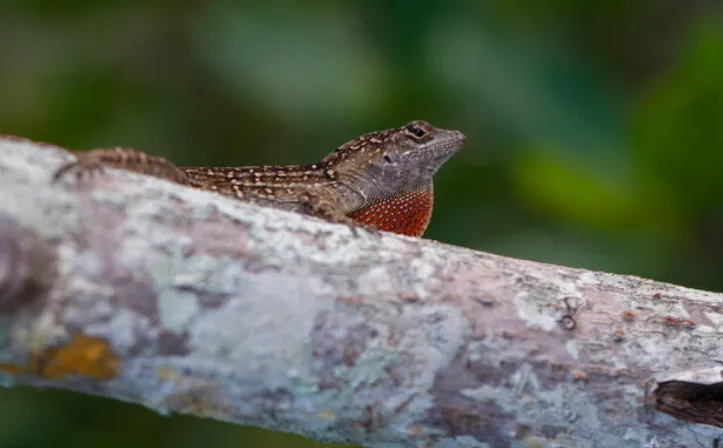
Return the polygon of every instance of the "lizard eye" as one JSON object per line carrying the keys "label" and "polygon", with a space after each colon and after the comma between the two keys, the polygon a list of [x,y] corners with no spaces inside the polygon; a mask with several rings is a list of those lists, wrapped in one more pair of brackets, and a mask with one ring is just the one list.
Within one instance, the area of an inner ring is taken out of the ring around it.
{"label": "lizard eye", "polygon": [[420,139],[424,137],[428,134],[428,131],[422,127],[417,125],[408,125],[405,129],[405,131],[416,139]]}
{"label": "lizard eye", "polygon": [[387,163],[389,164],[393,164],[395,162],[389,154],[384,154],[383,156],[383,160]]}

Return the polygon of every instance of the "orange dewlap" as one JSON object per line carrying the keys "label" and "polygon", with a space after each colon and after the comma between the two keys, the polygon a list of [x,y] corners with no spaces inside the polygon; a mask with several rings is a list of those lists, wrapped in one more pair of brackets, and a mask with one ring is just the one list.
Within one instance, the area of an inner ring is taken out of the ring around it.
{"label": "orange dewlap", "polygon": [[380,230],[414,237],[421,236],[426,229],[430,219],[433,207],[433,194],[430,188],[429,190],[425,190],[409,192],[402,195],[375,200],[368,205],[348,215],[352,219],[361,224],[373,225]]}

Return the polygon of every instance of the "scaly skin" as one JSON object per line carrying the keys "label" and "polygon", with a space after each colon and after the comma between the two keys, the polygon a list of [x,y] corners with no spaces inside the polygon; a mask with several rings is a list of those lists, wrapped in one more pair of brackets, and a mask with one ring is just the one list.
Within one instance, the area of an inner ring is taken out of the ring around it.
{"label": "scaly skin", "polygon": [[178,167],[165,159],[126,148],[103,149],[77,154],[77,160],[60,168],[53,177],[56,181],[71,171],[79,175],[106,167],[115,168],[151,175],[192,187],[215,192],[249,202],[317,216],[330,221],[420,237],[427,228],[433,207],[433,176],[442,165],[463,146],[465,137],[461,132],[436,128],[424,121],[413,121],[402,127],[369,133],[348,142],[315,164],[307,165],[252,166],[232,167]]}

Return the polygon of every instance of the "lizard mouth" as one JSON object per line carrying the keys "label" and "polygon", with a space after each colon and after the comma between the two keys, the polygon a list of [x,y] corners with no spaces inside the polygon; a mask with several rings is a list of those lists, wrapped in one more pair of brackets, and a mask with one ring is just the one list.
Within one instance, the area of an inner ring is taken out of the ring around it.
{"label": "lizard mouth", "polygon": [[430,153],[435,156],[433,160],[441,160],[445,161],[462,148],[466,140],[466,136],[459,131],[446,131],[444,135],[440,137],[439,142],[431,147],[430,148]]}
{"label": "lizard mouth", "polygon": [[432,175],[436,173],[439,168],[448,160],[461,149],[465,142],[466,136],[458,131],[445,131],[445,133],[439,136],[438,140],[426,150],[428,159],[427,166],[429,171]]}

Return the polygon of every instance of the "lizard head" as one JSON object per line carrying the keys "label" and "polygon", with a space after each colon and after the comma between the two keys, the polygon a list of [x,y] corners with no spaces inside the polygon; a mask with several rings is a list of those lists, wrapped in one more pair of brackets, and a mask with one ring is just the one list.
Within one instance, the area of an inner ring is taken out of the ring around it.
{"label": "lizard head", "polygon": [[466,137],[460,131],[435,128],[426,121],[412,121],[401,127],[368,133],[346,143],[321,161],[332,169],[342,182],[352,182],[355,187],[362,188],[367,196],[392,195],[412,191],[431,186],[432,177],[445,162],[463,146]]}

